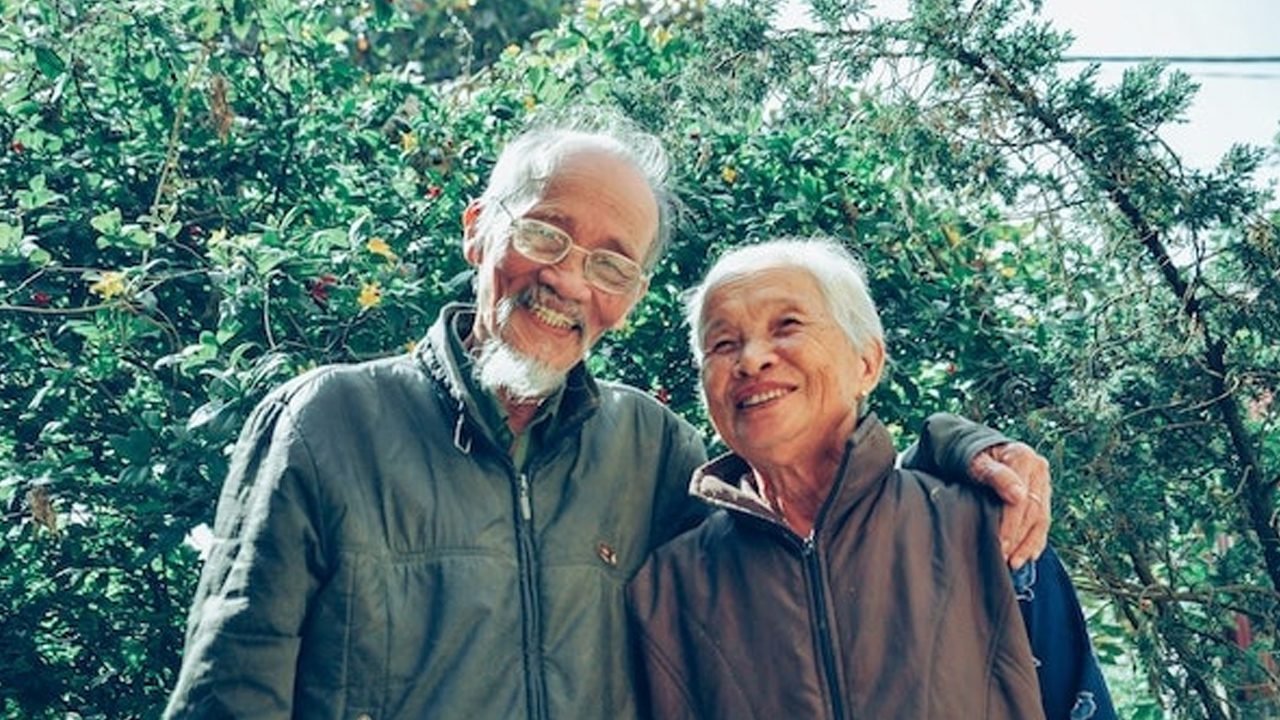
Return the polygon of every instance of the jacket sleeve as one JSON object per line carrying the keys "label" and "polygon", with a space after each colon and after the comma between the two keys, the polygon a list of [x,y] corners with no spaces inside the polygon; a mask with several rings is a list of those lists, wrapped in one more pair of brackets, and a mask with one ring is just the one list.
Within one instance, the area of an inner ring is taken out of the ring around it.
{"label": "jacket sleeve", "polygon": [[668,626],[672,615],[662,611],[655,563],[652,558],[628,585],[626,600],[634,655],[635,679],[640,718],[651,720],[697,720],[698,716],[694,709],[693,693],[685,681],[685,674],[663,648],[674,636]]}
{"label": "jacket sleeve", "polygon": [[951,482],[971,480],[968,469],[974,457],[982,450],[990,446],[1010,442],[1009,438],[994,430],[956,415],[947,413],[935,413],[927,418],[923,426],[920,437],[903,455],[901,463],[903,467],[927,473]]}
{"label": "jacket sleeve", "polygon": [[1084,617],[1075,590],[1063,566],[1050,546],[1039,559],[1027,563],[1013,574],[1014,587],[1037,667],[1045,716],[1049,720],[1113,720],[1117,717],[1110,694],[1091,646]]}
{"label": "jacket sleeve", "polygon": [[290,717],[302,622],[322,572],[314,466],[305,442],[296,431],[286,402],[273,395],[252,412],[235,448],[218,505],[212,549],[203,568],[189,617],[183,658],[178,680],[164,716],[169,718],[249,717],[282,718]]}
{"label": "jacket sleeve", "polygon": [[663,468],[657,491],[651,523],[651,550],[698,524],[707,514],[707,506],[689,496],[688,490],[694,471],[706,462],[706,452],[701,436],[690,424],[677,418],[667,428],[668,439],[663,452]]}

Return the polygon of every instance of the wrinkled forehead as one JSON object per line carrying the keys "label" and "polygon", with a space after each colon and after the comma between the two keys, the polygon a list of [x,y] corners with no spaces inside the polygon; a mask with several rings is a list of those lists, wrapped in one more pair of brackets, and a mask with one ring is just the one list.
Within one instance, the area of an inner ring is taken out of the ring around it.
{"label": "wrinkled forehead", "polygon": [[539,196],[527,212],[532,216],[551,221],[574,236],[587,231],[606,236],[624,246],[633,257],[644,258],[657,237],[659,209],[655,194],[642,174],[630,161],[607,152],[596,150],[583,150],[566,157],[545,184]]}
{"label": "wrinkled forehead", "polygon": [[829,304],[816,277],[805,268],[791,265],[777,265],[759,268],[742,267],[710,277],[703,294],[699,318],[704,332],[715,322],[730,322],[736,319],[748,320],[761,318],[771,313],[791,311],[799,311],[814,315],[826,315],[830,313]]}

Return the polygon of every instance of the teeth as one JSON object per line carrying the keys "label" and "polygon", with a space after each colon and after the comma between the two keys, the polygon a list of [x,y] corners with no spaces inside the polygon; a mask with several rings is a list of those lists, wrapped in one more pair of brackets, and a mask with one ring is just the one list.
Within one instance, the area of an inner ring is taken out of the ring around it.
{"label": "teeth", "polygon": [[573,318],[569,316],[541,305],[531,307],[532,312],[544,323],[553,327],[560,329],[572,328],[575,324]]}
{"label": "teeth", "polygon": [[739,403],[740,407],[749,407],[757,405],[782,396],[789,392],[785,389],[780,388],[775,390],[751,395],[746,398]]}

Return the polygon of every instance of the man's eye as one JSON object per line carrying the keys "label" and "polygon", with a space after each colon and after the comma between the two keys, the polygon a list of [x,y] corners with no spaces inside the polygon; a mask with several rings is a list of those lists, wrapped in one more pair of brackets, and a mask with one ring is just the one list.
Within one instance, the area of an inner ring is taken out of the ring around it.
{"label": "man's eye", "polygon": [[617,284],[624,284],[634,281],[636,277],[635,266],[628,264],[626,258],[605,253],[599,253],[593,257],[597,271],[610,281]]}

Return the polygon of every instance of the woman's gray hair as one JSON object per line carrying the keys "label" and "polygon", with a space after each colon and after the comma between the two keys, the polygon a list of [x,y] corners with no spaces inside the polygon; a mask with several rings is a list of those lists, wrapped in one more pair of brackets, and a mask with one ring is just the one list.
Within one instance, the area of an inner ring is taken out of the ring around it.
{"label": "woman's gray hair", "polygon": [[673,213],[671,197],[667,186],[669,167],[668,156],[659,138],[638,128],[630,121],[617,113],[602,109],[576,109],[564,113],[565,118],[555,119],[524,131],[505,146],[492,170],[488,184],[480,198],[481,209],[476,228],[486,242],[501,235],[513,217],[518,217],[538,202],[547,184],[567,159],[581,152],[604,152],[627,162],[640,173],[653,193],[658,209],[658,226],[656,234],[641,264],[647,272],[656,265],[670,240]]}
{"label": "woman's gray hair", "polygon": [[702,317],[708,294],[724,283],[766,270],[784,268],[796,268],[809,273],[815,280],[834,319],[856,350],[861,351],[872,341],[883,341],[883,329],[877,310],[868,290],[862,263],[837,241],[823,237],[786,238],[733,248],[722,255],[713,265],[700,284],[688,291],[685,300],[686,319],[690,328],[690,345],[695,358],[700,365],[703,357],[702,338]]}

